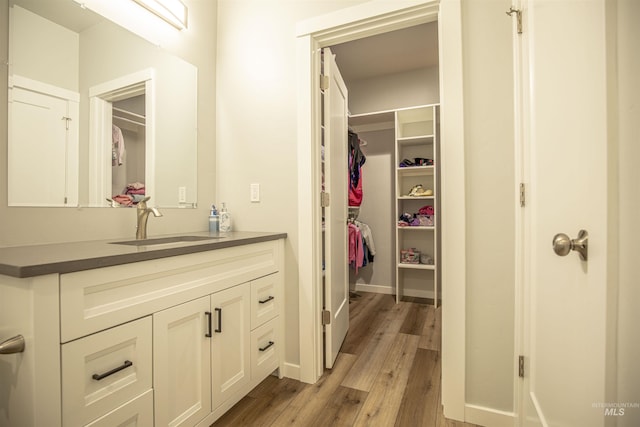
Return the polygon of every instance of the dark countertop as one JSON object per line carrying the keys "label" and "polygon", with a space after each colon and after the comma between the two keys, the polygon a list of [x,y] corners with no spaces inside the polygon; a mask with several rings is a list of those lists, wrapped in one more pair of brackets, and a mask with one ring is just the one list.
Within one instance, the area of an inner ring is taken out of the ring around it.
{"label": "dark countertop", "polygon": [[113,242],[134,241],[135,238],[128,239],[124,238],[106,240],[6,247],[0,249],[0,274],[20,278],[31,277],[54,273],[66,273],[174,256],[213,250],[279,239],[288,237],[285,233],[251,232],[241,232],[234,231],[226,233],[211,234],[207,232],[193,233],[183,233],[176,235],[150,236],[148,240],[179,236],[211,237],[211,239],[137,246],[133,245],[113,244]]}

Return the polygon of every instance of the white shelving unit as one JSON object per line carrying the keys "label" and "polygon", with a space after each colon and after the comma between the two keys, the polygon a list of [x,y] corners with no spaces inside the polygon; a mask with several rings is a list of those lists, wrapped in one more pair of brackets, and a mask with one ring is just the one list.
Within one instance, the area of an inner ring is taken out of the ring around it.
{"label": "white shelving unit", "polygon": [[[405,213],[416,215],[423,206],[432,206],[434,211],[433,225],[400,226],[396,223],[396,302],[402,301],[403,296],[428,297],[433,299],[436,307],[440,301],[439,256],[440,241],[439,224],[440,219],[438,170],[439,164],[439,104],[429,105],[395,110],[395,149],[396,171],[395,175],[396,207],[396,221]],[[410,249],[427,255],[433,260],[433,264],[401,262],[401,251]],[[405,159],[415,163],[416,158],[433,160],[433,165],[409,166],[400,167],[400,163]],[[432,195],[410,196],[410,190],[420,184],[424,190],[431,190]]]}

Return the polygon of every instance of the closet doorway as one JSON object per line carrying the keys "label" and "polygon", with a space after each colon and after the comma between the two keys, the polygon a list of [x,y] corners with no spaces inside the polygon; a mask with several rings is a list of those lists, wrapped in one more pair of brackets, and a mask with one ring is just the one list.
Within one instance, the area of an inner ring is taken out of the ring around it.
{"label": "closet doorway", "polygon": [[[322,193],[331,195],[323,204],[323,312],[325,368],[331,368],[349,328],[349,302],[362,291],[395,295],[399,302],[404,295],[433,299],[437,307],[438,287],[436,262],[426,263],[398,264],[400,245],[411,239],[412,247],[419,247],[425,257],[435,258],[437,227],[413,227],[409,230],[396,229],[396,206],[401,190],[396,188],[395,179],[399,154],[429,157],[432,165],[400,170],[412,173],[411,181],[427,179],[433,194],[400,202],[399,209],[417,208],[427,202],[433,210],[436,199],[433,193],[436,171],[433,161],[437,145],[435,120],[430,122],[431,139],[404,139],[400,151],[396,154],[396,113],[401,117],[423,110],[411,110],[417,106],[439,103],[438,35],[437,21],[435,21],[339,44],[322,50],[322,71],[324,81],[321,92],[324,110],[322,126]],[[407,131],[419,128],[422,122],[411,121],[400,128]],[[403,175],[399,184],[409,185]],[[434,108],[429,108],[430,115],[432,120]],[[401,241],[396,244],[396,233]]]}
{"label": "closet doorway", "polygon": [[321,196],[318,190],[321,186],[321,168],[320,149],[322,133],[321,127],[320,70],[320,49],[342,43],[438,20],[440,25],[439,36],[440,47],[446,46],[447,54],[440,53],[441,80],[440,91],[447,100],[447,113],[441,116],[442,139],[450,142],[442,154],[452,161],[447,163],[448,187],[442,190],[450,195],[441,208],[452,213],[443,229],[449,239],[442,248],[443,259],[448,259],[447,253],[461,254],[452,265],[442,264],[443,280],[450,280],[453,285],[447,290],[456,297],[448,313],[444,313],[444,323],[448,317],[453,320],[447,327],[454,331],[453,339],[443,344],[453,356],[443,368],[444,375],[451,372],[443,384],[443,400],[447,400],[450,417],[462,419],[464,408],[464,375],[458,374],[464,371],[464,259],[465,249],[463,125],[460,1],[452,1],[441,4],[436,1],[416,1],[409,6],[386,2],[372,2],[298,23],[298,158],[301,166],[298,170],[299,194],[299,237],[301,242],[312,242],[299,248],[300,380],[314,384],[323,372],[322,303],[322,257]]}
{"label": "closet doorway", "polygon": [[[125,206],[137,203],[136,195],[123,194],[131,187],[132,193],[142,192],[146,196],[153,197],[155,172],[154,167],[155,140],[153,131],[154,119],[153,109],[155,96],[154,85],[154,69],[145,69],[90,88],[89,93],[90,106],[89,181],[89,206]],[[117,199],[120,195],[132,200],[129,204],[122,202],[126,199]]]}

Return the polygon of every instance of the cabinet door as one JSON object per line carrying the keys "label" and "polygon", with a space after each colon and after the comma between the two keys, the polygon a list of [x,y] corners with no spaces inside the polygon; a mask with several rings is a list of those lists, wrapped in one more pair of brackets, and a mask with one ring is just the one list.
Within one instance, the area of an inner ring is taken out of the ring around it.
{"label": "cabinet door", "polygon": [[208,415],[211,411],[211,360],[209,330],[210,297],[206,296],[153,314],[154,357],[155,425],[160,426],[194,425]]}
{"label": "cabinet door", "polygon": [[213,318],[214,330],[212,344],[212,355],[213,403],[214,409],[246,386],[250,380],[250,283],[245,283],[212,295]]}

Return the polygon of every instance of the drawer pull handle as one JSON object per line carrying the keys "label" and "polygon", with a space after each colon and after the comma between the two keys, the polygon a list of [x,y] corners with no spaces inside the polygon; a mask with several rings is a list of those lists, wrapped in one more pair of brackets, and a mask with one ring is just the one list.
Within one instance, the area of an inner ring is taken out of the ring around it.
{"label": "drawer pull handle", "polygon": [[102,374],[93,374],[92,377],[94,380],[99,381],[124,369],[133,365],[133,362],[129,361],[130,360],[125,360],[124,365],[120,366]]}
{"label": "drawer pull handle", "polygon": [[273,296],[269,296],[267,299],[263,300],[259,300],[260,305],[261,304],[264,304],[276,298]]}
{"label": "drawer pull handle", "polygon": [[266,351],[269,348],[274,345],[274,343],[273,341],[269,341],[267,345],[265,347],[259,348],[259,351],[262,352]]}
{"label": "drawer pull handle", "polygon": [[216,308],[214,309],[217,313],[218,321],[218,326],[215,330],[216,333],[221,333],[222,331],[222,308]]}
{"label": "drawer pull handle", "polygon": [[212,313],[207,311],[205,314],[207,317],[207,321],[208,329],[206,335],[205,333],[205,337],[212,337]]}

